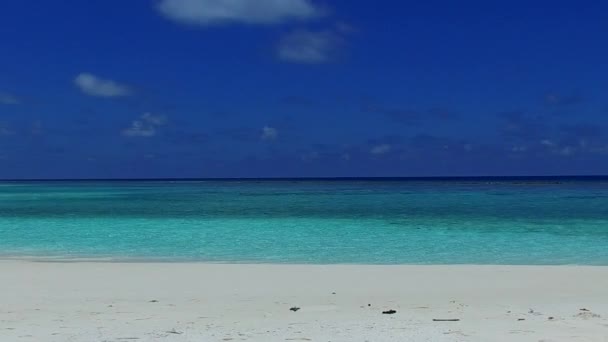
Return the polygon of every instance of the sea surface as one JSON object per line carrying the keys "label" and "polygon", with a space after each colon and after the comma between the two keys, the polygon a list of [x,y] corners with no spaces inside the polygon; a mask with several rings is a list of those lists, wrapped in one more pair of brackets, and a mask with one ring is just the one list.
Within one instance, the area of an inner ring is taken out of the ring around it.
{"label": "sea surface", "polygon": [[195,180],[115,181],[0,181],[0,258],[38,258],[53,260],[90,259],[132,261],[179,261],[328,264],[341,263],[370,264],[537,264],[558,265],[567,264],[608,265],[608,177],[555,177],[551,178],[446,178],[424,179]]}

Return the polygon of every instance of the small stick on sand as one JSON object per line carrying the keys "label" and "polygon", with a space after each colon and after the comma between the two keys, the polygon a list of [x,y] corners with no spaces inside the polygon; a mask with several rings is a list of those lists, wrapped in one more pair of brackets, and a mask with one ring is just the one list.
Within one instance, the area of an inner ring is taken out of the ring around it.
{"label": "small stick on sand", "polygon": [[433,319],[433,321],[440,322],[447,322],[460,321],[460,319]]}

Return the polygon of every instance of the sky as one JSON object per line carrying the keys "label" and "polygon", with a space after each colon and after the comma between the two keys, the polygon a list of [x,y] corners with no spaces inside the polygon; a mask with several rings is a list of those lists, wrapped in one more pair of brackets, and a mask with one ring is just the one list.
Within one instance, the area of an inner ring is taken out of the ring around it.
{"label": "sky", "polygon": [[0,179],[60,178],[310,177],[561,175],[608,175],[608,20],[608,2],[552,1],[433,1],[293,0],[120,0],[93,1],[68,0],[62,1],[4,1],[0,13]]}

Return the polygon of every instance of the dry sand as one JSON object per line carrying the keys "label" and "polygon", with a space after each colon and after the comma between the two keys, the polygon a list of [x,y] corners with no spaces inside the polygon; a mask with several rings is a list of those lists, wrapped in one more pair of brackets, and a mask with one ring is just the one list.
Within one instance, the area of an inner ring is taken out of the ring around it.
{"label": "dry sand", "polygon": [[[57,263],[7,260],[0,262],[0,341],[316,341],[608,341],[608,267],[556,266],[386,266],[238,265],[187,263]],[[437,322],[432,319],[460,319],[455,322]],[[397,311],[391,315],[381,313],[390,308]],[[299,307],[298,312],[290,311],[290,307]]]}

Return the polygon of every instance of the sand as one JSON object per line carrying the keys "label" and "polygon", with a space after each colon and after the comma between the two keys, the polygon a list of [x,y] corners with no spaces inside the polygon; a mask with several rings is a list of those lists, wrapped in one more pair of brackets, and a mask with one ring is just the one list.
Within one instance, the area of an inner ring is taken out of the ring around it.
{"label": "sand", "polygon": [[[0,341],[316,341],[608,341],[608,267],[556,266],[471,266],[239,265],[188,263],[113,263],[73,262],[65,263],[0,260]],[[457,319],[461,321],[433,321],[433,319]],[[387,310],[396,310],[395,315],[382,314]]]}

